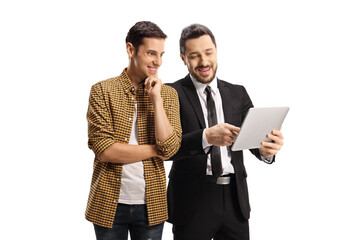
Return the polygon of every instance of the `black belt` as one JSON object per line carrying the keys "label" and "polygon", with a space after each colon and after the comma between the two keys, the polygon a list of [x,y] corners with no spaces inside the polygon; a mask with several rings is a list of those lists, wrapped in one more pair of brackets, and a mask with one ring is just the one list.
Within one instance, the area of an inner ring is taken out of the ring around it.
{"label": "black belt", "polygon": [[235,174],[228,174],[219,177],[215,177],[211,175],[206,175],[204,178],[206,182],[212,183],[220,185],[225,185],[229,184],[233,181],[235,180]]}

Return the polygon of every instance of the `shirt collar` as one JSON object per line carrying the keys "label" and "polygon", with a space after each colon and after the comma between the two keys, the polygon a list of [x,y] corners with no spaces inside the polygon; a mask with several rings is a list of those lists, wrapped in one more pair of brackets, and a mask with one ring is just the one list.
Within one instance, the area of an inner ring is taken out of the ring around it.
{"label": "shirt collar", "polygon": [[215,76],[213,80],[209,85],[202,83],[198,81],[190,74],[190,77],[195,87],[197,92],[202,93],[200,94],[204,93],[206,87],[209,86],[211,87],[212,92],[216,95],[218,92],[218,86],[217,77]]}
{"label": "shirt collar", "polygon": [[[122,85],[124,90],[126,93],[130,92],[135,93],[135,89],[133,84],[128,74],[127,73],[127,68],[125,68],[121,74],[120,77],[121,82],[122,80]],[[144,83],[141,83],[138,88],[138,94],[140,90],[141,91],[143,92],[144,87]]]}

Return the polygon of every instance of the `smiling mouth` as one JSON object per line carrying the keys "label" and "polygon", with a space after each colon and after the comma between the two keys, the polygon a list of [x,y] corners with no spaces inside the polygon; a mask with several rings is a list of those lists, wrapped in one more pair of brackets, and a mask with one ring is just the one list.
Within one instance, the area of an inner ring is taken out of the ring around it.
{"label": "smiling mouth", "polygon": [[206,67],[201,66],[196,68],[197,72],[201,75],[208,75],[210,72],[211,68],[210,66],[206,66]]}
{"label": "smiling mouth", "polygon": [[148,66],[149,71],[152,73],[156,73],[157,72],[157,68]]}

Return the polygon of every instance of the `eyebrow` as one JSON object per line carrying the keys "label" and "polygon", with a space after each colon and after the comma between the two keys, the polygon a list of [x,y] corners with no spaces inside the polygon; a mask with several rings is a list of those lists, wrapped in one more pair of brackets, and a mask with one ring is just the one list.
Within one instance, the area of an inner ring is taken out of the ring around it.
{"label": "eyebrow", "polygon": [[[156,51],[156,50],[148,49],[147,52],[159,53]],[[164,51],[159,54],[162,55],[166,52]]]}
{"label": "eyebrow", "polygon": [[[213,51],[214,51],[214,48],[209,48],[204,50],[206,51],[204,52]],[[189,55],[197,54],[200,52],[195,51],[188,54]]]}

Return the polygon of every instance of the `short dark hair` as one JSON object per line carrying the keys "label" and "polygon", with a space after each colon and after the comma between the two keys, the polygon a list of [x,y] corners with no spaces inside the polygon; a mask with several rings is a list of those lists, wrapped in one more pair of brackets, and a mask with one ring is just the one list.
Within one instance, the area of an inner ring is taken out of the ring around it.
{"label": "short dark hair", "polygon": [[199,24],[191,24],[183,29],[181,35],[179,43],[180,43],[180,53],[185,56],[185,52],[186,48],[185,44],[188,39],[193,39],[198,38],[204,35],[209,35],[216,48],[216,43],[215,38],[213,34],[210,29],[203,25]]}
{"label": "short dark hair", "polygon": [[167,36],[156,24],[149,21],[141,21],[136,23],[133,27],[131,27],[126,37],[126,43],[130,42],[135,48],[135,49],[137,53],[138,48],[143,42],[143,38],[154,38],[165,39],[168,37]]}

